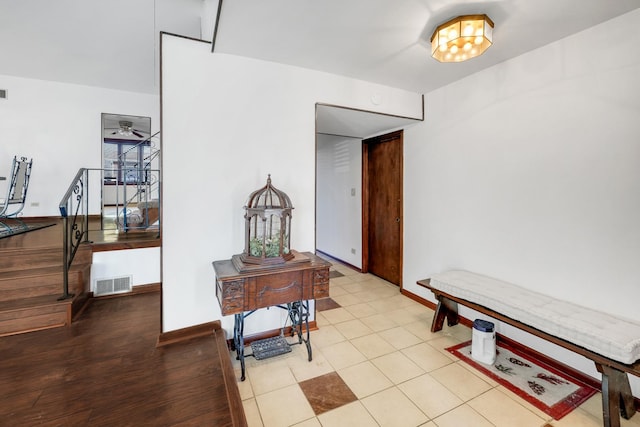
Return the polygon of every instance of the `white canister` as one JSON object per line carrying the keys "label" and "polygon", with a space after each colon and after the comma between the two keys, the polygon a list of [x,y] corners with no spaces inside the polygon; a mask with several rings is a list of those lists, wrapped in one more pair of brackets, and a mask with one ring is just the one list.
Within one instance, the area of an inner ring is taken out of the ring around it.
{"label": "white canister", "polygon": [[481,319],[477,319],[473,321],[472,338],[472,350],[471,355],[474,360],[487,364],[494,364],[496,357],[496,345],[494,323]]}

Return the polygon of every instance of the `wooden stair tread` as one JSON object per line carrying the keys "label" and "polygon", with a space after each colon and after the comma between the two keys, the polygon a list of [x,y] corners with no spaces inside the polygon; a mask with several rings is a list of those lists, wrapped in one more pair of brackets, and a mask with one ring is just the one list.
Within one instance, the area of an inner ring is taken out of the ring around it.
{"label": "wooden stair tread", "polygon": [[[47,267],[31,268],[23,270],[16,270],[0,271],[0,280],[10,280],[18,278],[39,277],[49,275],[62,274],[63,272],[62,265],[58,266],[51,266]],[[74,264],[69,271],[76,271],[81,270],[92,264],[80,264],[78,265]]]}
{"label": "wooden stair tread", "polygon": [[158,247],[162,244],[158,229],[129,236],[120,234],[116,231],[101,230],[101,220],[94,221],[94,227],[90,226],[86,242],[81,243],[77,250],[69,276],[69,291],[75,293],[76,297],[58,301],[63,292],[63,233],[62,220],[58,218],[37,219],[33,218],[24,221],[52,221],[56,225],[22,234],[0,239],[0,337],[45,329],[70,325],[74,316],[81,313],[90,296],[89,292],[93,252],[99,250],[113,250]]}
{"label": "wooden stair tread", "polygon": [[48,295],[25,298],[8,301],[0,301],[0,313],[5,313],[13,311],[17,311],[31,308],[51,306],[67,306],[74,302],[72,298],[59,301],[58,297],[62,295],[62,291],[59,295]]}
{"label": "wooden stair tread", "polygon": [[18,253],[35,253],[47,251],[56,251],[62,254],[62,249],[61,245],[55,245],[48,242],[41,245],[25,247],[4,246],[0,246],[0,257],[8,254],[12,255]]}

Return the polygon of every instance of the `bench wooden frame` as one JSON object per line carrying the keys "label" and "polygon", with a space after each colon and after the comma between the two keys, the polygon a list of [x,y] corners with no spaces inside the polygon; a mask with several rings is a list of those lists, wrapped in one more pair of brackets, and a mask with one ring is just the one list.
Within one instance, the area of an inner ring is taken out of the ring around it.
{"label": "bench wooden frame", "polygon": [[446,293],[430,286],[430,279],[425,279],[417,282],[417,284],[432,291],[438,302],[431,327],[431,332],[436,332],[442,330],[446,318],[448,326],[453,326],[459,323],[458,304],[462,305],[522,330],[586,357],[594,362],[597,370],[603,375],[601,385],[603,408],[603,421],[604,427],[620,427],[620,414],[627,420],[636,413],[635,402],[626,372],[636,376],[640,376],[640,360],[630,364],[625,364],[603,356],[590,350],[532,327],[519,321],[506,316],[489,308]]}

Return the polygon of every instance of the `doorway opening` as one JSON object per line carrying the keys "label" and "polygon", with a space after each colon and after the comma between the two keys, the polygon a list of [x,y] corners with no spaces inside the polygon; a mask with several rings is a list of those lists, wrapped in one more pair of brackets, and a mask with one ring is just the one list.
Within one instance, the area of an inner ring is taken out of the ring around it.
{"label": "doorway opening", "polygon": [[[324,104],[316,104],[316,251],[329,256],[359,271],[377,273],[371,270],[369,233],[370,235],[371,223],[365,230],[365,214],[368,201],[364,201],[364,195],[372,191],[365,189],[364,141],[402,129],[422,120]],[[400,221],[400,248],[393,253],[401,258],[395,267],[401,278],[394,282],[401,287],[402,254],[401,225]],[[394,221],[402,217],[401,213],[392,217]],[[380,265],[375,260],[372,265]]]}
{"label": "doorway opening", "polygon": [[362,211],[363,249],[362,270],[380,277],[402,288],[403,230],[403,131],[397,131],[392,133],[364,140],[362,145],[363,179]]}

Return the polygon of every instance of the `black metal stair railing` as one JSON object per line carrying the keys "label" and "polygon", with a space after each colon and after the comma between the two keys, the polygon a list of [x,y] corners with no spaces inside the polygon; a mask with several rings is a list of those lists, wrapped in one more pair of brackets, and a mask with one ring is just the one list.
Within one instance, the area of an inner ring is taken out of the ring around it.
{"label": "black metal stair railing", "polygon": [[[90,189],[99,196],[93,198],[100,200],[99,189],[104,182],[105,173],[110,171],[106,169],[100,169],[80,168],[59,204],[59,210],[62,218],[63,232],[63,294],[59,300],[75,297],[69,290],[69,273],[76,253],[82,243],[89,243]],[[146,169],[132,170],[140,176],[145,176],[143,182],[137,182],[134,196],[127,198],[126,192],[127,184],[123,185],[124,200],[116,200],[114,224],[119,231],[147,230],[152,224],[150,218],[150,211],[155,209],[157,216],[157,223],[158,237],[160,233],[160,190],[159,169]],[[100,230],[104,230],[104,206],[99,207],[100,203],[92,203],[91,208],[96,213],[102,209]],[[138,213],[140,217],[138,221],[131,219],[131,213],[137,208],[143,208],[142,212]],[[119,194],[118,183],[116,183],[116,194]]]}
{"label": "black metal stair railing", "polygon": [[[129,169],[125,170],[143,174],[143,178],[137,182],[132,194],[127,194],[127,184],[123,185],[123,202],[117,201],[116,205],[121,208],[117,208],[116,223],[118,229],[125,232],[137,230],[145,230],[153,225],[149,213],[151,209],[160,210],[160,188],[159,169],[145,169]],[[120,193],[116,190],[118,199]],[[139,212],[141,208],[144,212]],[[159,217],[156,221],[160,221]]]}
{"label": "black metal stair railing", "polygon": [[58,299],[61,300],[74,297],[74,294],[69,294],[69,271],[75,255],[81,243],[88,242],[88,186],[89,170],[85,168],[81,168],[76,175],[60,203],[59,208],[62,217],[63,229],[63,295]]}
{"label": "black metal stair railing", "polygon": [[[160,183],[158,169],[152,169],[152,163],[160,156],[160,149],[156,147],[154,138],[158,136],[161,132],[156,132],[155,134],[131,147],[119,155],[118,160],[124,177],[133,176],[137,177],[133,194],[127,194],[127,184],[126,179],[123,184],[123,210],[117,214],[118,227],[126,232],[137,229],[145,229],[151,226],[148,215],[143,215],[142,222],[130,221],[131,213],[127,206],[132,205],[144,205],[148,212],[149,207],[155,203],[159,209]],[[138,162],[127,168],[125,160],[129,152],[137,152],[142,145],[148,148],[148,153]],[[119,199],[115,205],[120,205]],[[120,194],[116,189],[117,197]]]}
{"label": "black metal stair railing", "polygon": [[[115,224],[118,229],[126,232],[135,229],[145,229],[152,225],[149,220],[149,211],[151,206],[156,210],[158,217],[158,236],[160,231],[160,169],[151,169],[153,161],[157,159],[160,153],[160,149],[156,148],[153,139],[161,132],[157,132],[131,149],[136,149],[142,144],[149,144],[149,153],[143,158],[141,163],[125,169],[124,152],[119,161],[125,177],[130,173],[136,178],[134,195],[127,197],[127,180],[123,179],[122,183],[115,181],[116,202],[115,206],[116,212]],[[95,194],[105,183],[105,175],[114,171],[106,169],[98,169],[82,168],[78,171],[60,202],[59,207],[63,225],[63,294],[59,299],[71,298],[75,295],[69,292],[69,274],[75,255],[82,243],[89,243],[90,187]],[[144,221],[131,225],[128,220],[127,214],[134,203],[138,207],[143,204],[146,211]],[[100,217],[104,216],[105,207],[100,195],[91,200],[101,200],[101,203],[93,203],[91,208],[97,212],[99,204],[102,204]],[[119,185],[123,186],[123,201],[119,200]],[[105,224],[101,219],[101,230]]]}

